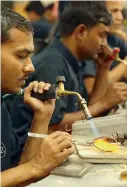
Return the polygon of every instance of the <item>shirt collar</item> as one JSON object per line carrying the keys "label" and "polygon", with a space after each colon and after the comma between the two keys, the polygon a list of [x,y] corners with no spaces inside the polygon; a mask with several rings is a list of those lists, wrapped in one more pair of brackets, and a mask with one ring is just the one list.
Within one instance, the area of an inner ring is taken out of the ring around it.
{"label": "shirt collar", "polygon": [[80,68],[81,68],[81,64],[78,60],[71,52],[60,40],[56,39],[55,39],[52,44],[53,46],[57,47],[57,51],[58,49],[67,60],[68,62],[76,73],[77,73]]}

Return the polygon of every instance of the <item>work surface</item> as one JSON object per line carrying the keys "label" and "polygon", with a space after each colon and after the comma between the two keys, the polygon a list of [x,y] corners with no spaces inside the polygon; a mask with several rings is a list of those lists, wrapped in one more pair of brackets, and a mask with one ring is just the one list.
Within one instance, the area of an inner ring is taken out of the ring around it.
{"label": "work surface", "polygon": [[76,178],[59,176],[55,175],[50,175],[46,178],[34,184],[28,185],[31,187],[42,187],[40,186],[47,187],[85,187],[127,187],[127,181],[120,181],[119,176],[120,170],[121,172],[122,166],[124,169],[124,165],[112,164],[94,164],[94,168],[88,174],[81,178]]}
{"label": "work surface", "polygon": [[[119,163],[121,164],[109,164],[111,158],[106,159],[108,160],[103,159],[103,163],[107,163],[108,161],[108,164],[100,164],[101,160],[99,156],[98,161],[97,158],[93,157],[94,159],[89,163],[95,163],[95,159],[98,164],[93,164],[93,169],[91,170],[81,178],[69,177],[54,175],[50,175],[44,179],[34,184],[28,185],[31,187],[42,187],[40,186],[47,187],[127,187],[127,181],[120,181],[119,176],[120,172],[126,168],[127,170],[127,163],[126,165],[124,164],[127,158],[127,154],[125,155],[123,160],[122,156],[120,159],[121,163],[116,160],[113,157],[112,162],[115,161],[114,163]],[[117,132],[126,132],[127,128],[127,114],[123,114],[123,115],[104,117],[105,118],[100,118],[94,119],[97,128],[101,134],[102,135],[112,135],[112,133]],[[82,139],[83,136],[84,141],[87,140],[91,140],[92,132],[89,124],[88,121],[79,121],[74,124],[72,128],[72,134],[73,138],[77,137],[78,139]],[[84,162],[83,158],[82,160],[77,157],[78,155],[74,154],[70,159],[72,161],[80,162]],[[86,152],[85,148],[83,154],[87,154],[87,150]],[[79,152],[81,152],[80,147],[79,148]],[[87,160],[84,157],[85,161]]]}
{"label": "work surface", "polygon": [[[84,173],[83,177],[80,178],[63,176],[59,175],[54,175],[52,174],[50,175],[46,178],[34,184],[33,184],[29,186],[36,187],[41,187],[39,186],[49,187],[86,187],[127,187],[127,181],[121,181],[119,177],[121,172],[127,169],[127,164],[123,163],[123,161],[121,158],[121,164],[92,164],[93,166],[88,172]],[[82,167],[84,163],[84,159],[79,158],[78,154],[74,153],[76,154],[71,155],[68,159],[69,162],[74,164],[75,163],[81,164]],[[74,174],[75,166],[73,165],[68,168],[69,169],[65,168],[64,170],[64,174],[67,175],[68,171]],[[107,161],[104,159],[102,160],[107,162],[111,159],[108,159]],[[71,171],[71,167],[73,168],[73,172]],[[77,166],[75,167],[77,168],[79,167]]]}

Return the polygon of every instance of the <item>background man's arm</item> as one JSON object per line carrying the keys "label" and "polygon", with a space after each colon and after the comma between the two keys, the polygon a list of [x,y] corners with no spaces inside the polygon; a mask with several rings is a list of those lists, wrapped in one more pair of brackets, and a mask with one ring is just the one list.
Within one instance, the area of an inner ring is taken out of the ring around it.
{"label": "background man's arm", "polygon": [[[127,84],[122,82],[115,82],[117,83],[110,84],[106,93],[100,100],[95,103],[88,106],[88,108],[90,112],[93,117],[97,117],[103,115],[103,113],[109,110],[113,107],[119,104],[120,103],[125,102],[127,99]],[[64,131],[66,130],[65,126],[67,125],[67,129],[71,129],[73,123],[76,121],[84,119],[85,117],[82,111],[78,111],[80,112],[68,113],[65,114],[63,119],[59,124],[53,125],[50,127],[50,131],[53,130],[53,131],[59,129]]]}
{"label": "background man's arm", "polygon": [[[109,79],[109,83],[111,80],[111,82],[115,82],[119,81],[123,78],[124,78],[127,73],[127,66],[126,68],[125,64],[122,64],[122,63],[118,65],[110,71],[109,72],[109,77],[108,75]],[[84,78],[84,83],[87,89],[89,95],[91,96],[92,93],[95,85],[96,77],[92,76],[89,76]]]}

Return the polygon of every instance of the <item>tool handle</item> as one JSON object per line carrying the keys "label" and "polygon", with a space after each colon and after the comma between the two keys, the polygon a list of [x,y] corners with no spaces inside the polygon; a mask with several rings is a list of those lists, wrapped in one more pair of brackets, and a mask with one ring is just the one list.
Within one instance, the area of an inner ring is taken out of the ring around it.
{"label": "tool handle", "polygon": [[31,96],[38,99],[43,101],[51,99],[55,99],[56,97],[56,85],[52,85],[49,89],[49,90],[42,92],[44,93],[38,93],[37,91],[37,93],[33,91],[32,90]]}

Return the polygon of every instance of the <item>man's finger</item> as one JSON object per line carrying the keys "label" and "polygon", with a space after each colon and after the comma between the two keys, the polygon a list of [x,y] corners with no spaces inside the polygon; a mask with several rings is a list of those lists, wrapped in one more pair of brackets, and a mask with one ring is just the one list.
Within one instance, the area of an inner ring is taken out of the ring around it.
{"label": "man's finger", "polygon": [[72,141],[71,141],[67,139],[63,141],[59,144],[59,146],[60,150],[63,151],[65,149],[72,147]]}
{"label": "man's finger", "polygon": [[62,135],[56,138],[55,139],[56,143],[59,144],[65,140],[70,140],[68,141],[72,142],[72,138],[69,136],[65,134],[66,135]]}
{"label": "man's finger", "polygon": [[27,86],[24,90],[24,97],[30,95],[32,90],[33,90],[33,82],[31,82],[28,87]]}
{"label": "man's finger", "polygon": [[71,135],[65,132],[57,131],[53,133],[48,136],[53,139],[54,139],[60,136],[65,134],[67,136],[71,137]]}
{"label": "man's finger", "polygon": [[36,90],[40,93],[43,93],[44,88],[45,84],[44,82],[39,82],[38,86],[38,90]]}
{"label": "man's finger", "polygon": [[33,91],[36,92],[38,91],[38,87],[39,83],[36,81],[34,81],[33,84]]}
{"label": "man's finger", "polygon": [[49,89],[51,86],[51,84],[47,83],[45,83],[44,90],[49,90]]}
{"label": "man's finger", "polygon": [[71,147],[66,149],[62,152],[58,153],[57,156],[59,159],[61,157],[63,160],[67,158],[69,156],[73,154],[75,150],[73,146]]}

